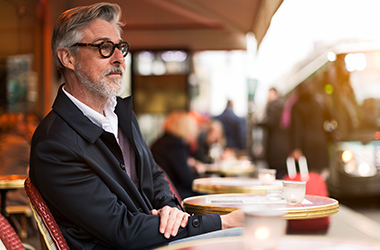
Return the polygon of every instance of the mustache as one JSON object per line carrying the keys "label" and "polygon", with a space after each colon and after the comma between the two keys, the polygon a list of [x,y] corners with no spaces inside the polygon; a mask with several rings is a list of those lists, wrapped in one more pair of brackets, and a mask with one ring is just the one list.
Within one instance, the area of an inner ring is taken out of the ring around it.
{"label": "mustache", "polygon": [[103,77],[104,77],[112,73],[120,73],[121,75],[122,76],[124,72],[125,71],[123,67],[120,66],[116,66],[114,67],[110,69],[109,69],[103,73]]}

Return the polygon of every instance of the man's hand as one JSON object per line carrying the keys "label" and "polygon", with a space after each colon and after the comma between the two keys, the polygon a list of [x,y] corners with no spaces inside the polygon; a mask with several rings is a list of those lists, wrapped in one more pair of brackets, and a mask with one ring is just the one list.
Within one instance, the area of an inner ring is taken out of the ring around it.
{"label": "man's hand", "polygon": [[187,226],[189,214],[186,213],[176,208],[166,206],[158,210],[154,210],[156,209],[151,210],[150,214],[155,215],[159,215],[160,217],[160,227],[159,229],[160,233],[164,234],[164,237],[168,239],[170,236],[174,237],[177,235],[179,227],[181,226],[183,228]]}
{"label": "man's hand", "polygon": [[221,216],[222,228],[223,229],[225,229],[237,227],[243,227],[244,225],[244,212],[240,210],[236,210],[228,214],[224,215]]}

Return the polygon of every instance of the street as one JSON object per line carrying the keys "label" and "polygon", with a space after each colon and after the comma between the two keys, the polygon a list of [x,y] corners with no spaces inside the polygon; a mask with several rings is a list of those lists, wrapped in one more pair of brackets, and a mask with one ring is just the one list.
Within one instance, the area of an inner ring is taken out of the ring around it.
{"label": "street", "polygon": [[329,230],[326,236],[330,238],[336,238],[351,241],[356,241],[374,244],[380,244],[380,202],[378,197],[373,197],[369,198],[343,199],[338,199],[340,203],[339,213],[331,216],[331,221]]}
{"label": "street", "polygon": [[348,207],[355,211],[364,215],[380,224],[380,197],[368,197],[370,198],[342,199],[338,201],[342,204],[343,204]]}

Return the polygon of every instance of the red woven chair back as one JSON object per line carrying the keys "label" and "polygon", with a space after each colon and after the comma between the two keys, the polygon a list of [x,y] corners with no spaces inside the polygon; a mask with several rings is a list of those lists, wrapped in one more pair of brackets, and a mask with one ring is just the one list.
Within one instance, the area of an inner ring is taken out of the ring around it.
{"label": "red woven chair back", "polygon": [[22,244],[20,239],[12,227],[6,219],[0,214],[0,238],[3,244],[6,248],[8,250],[25,250],[25,248]]}
{"label": "red woven chair back", "polygon": [[47,249],[51,249],[68,250],[70,249],[61,232],[54,218],[41,195],[38,190],[31,181],[29,177],[28,177],[25,182],[24,186],[29,199],[32,210],[38,225],[39,230],[43,238],[46,245]]}

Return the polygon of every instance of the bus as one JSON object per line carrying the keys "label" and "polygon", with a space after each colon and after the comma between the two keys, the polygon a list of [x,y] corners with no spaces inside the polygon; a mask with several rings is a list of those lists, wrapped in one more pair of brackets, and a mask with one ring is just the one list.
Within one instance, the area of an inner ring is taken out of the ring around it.
{"label": "bus", "polygon": [[334,139],[332,144],[329,148],[330,159],[329,176],[326,181],[330,195],[339,198],[347,197],[380,196],[380,190],[380,58],[380,42],[356,42],[352,43],[339,44],[325,51],[313,60],[302,63],[297,69],[295,73],[291,74],[283,84],[287,98],[293,93],[300,84],[308,84],[318,96],[323,96],[323,100],[334,116],[334,121],[324,128],[333,135]]}

